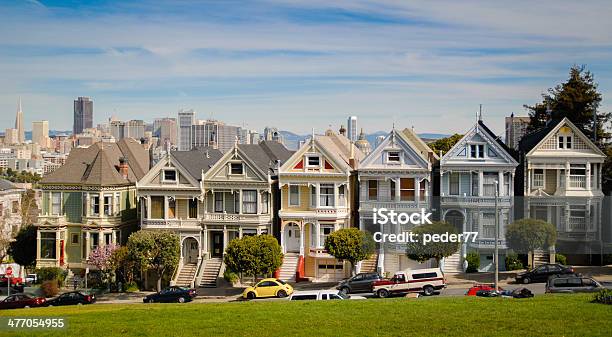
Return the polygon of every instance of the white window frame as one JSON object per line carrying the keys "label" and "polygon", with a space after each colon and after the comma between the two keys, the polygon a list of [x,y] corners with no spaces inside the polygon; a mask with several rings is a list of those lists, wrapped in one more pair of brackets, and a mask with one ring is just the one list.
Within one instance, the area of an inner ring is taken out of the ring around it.
{"label": "white window frame", "polygon": [[[291,184],[290,184],[288,188],[289,193],[288,194],[288,205],[292,207],[296,207],[300,205],[301,203],[301,190],[299,185]],[[292,203],[292,188],[296,188],[297,190],[297,203]]]}
{"label": "white window frame", "polygon": [[[162,182],[165,183],[177,183],[178,181],[178,173],[176,169],[174,168],[164,168],[162,171]],[[172,172],[170,171],[174,172],[175,178],[174,180],[166,179],[166,172]]]}
{"label": "white window frame", "polygon": [[[325,239],[332,233],[336,230],[335,229],[334,225],[328,224],[320,224],[319,227],[319,239],[320,247],[324,247],[325,243]],[[326,228],[330,230],[328,234],[324,234]]]}
{"label": "white window frame", "polygon": [[[390,151],[386,151],[386,162],[387,164],[400,165],[402,162],[402,155],[401,151],[397,150],[388,150]],[[397,154],[397,160],[390,160],[392,152],[393,154]]]}
{"label": "white window frame", "polygon": [[[336,206],[335,198],[334,185],[335,184],[331,184],[327,183],[325,184],[320,184],[319,187],[319,207],[326,208],[332,208]],[[324,203],[322,202],[324,195],[327,200],[331,200],[331,205],[324,205]],[[331,194],[328,193],[324,194],[322,193],[323,187],[327,190],[331,190]],[[329,199],[329,196],[331,196],[331,199]]]}
{"label": "white window frame", "polygon": [[[229,165],[229,174],[233,176],[244,176],[245,174],[245,167],[244,163],[240,162],[230,162]],[[240,165],[241,167],[241,173],[233,173],[232,165]]]}
{"label": "white window frame", "polygon": [[[546,170],[544,169],[533,169],[533,173],[532,186],[534,188],[540,188],[544,189],[546,182],[545,184]],[[541,184],[537,184],[540,180],[538,176],[541,174],[537,173],[536,174],[536,170],[542,170],[541,177]]]}
{"label": "white window frame", "polygon": [[[310,168],[320,168],[321,166],[321,161],[322,163],[321,157],[320,155],[312,154],[305,156],[305,167]],[[319,164],[315,165],[310,164],[310,158],[317,158]]]}
{"label": "white window frame", "polygon": [[[484,159],[486,156],[486,144],[482,143],[471,143],[468,148],[469,154],[469,158],[474,159]],[[474,146],[476,151],[475,152],[476,156],[472,156],[472,147]],[[481,152],[481,148],[482,146],[482,150]]]}

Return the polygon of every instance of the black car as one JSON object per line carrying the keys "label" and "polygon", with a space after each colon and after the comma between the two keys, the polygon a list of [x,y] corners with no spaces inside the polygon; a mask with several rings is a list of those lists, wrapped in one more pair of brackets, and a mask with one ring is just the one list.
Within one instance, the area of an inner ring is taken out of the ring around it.
{"label": "black car", "polygon": [[559,264],[545,264],[533,269],[517,275],[515,279],[517,283],[521,283],[526,284],[534,282],[547,282],[550,276],[554,275],[569,274],[574,274],[574,270],[572,267]]}
{"label": "black car", "polygon": [[350,278],[342,281],[335,288],[345,293],[357,293],[372,292],[372,284],[374,281],[378,281],[382,279],[378,273],[360,273]]}
{"label": "black car", "polygon": [[91,294],[85,294],[81,292],[77,291],[69,292],[61,295],[46,302],[46,306],[53,306],[76,305],[80,305],[91,304],[95,302],[95,295]]}
{"label": "black car", "polygon": [[196,297],[196,290],[191,288],[176,286],[171,286],[164,289],[159,292],[149,295],[143,298],[143,302],[147,303],[162,302],[176,302],[181,303],[188,302],[192,300]]}

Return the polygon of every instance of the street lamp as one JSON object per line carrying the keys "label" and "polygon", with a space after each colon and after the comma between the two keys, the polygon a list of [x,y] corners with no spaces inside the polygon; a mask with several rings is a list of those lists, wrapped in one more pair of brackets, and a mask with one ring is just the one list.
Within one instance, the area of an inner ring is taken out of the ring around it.
{"label": "street lamp", "polygon": [[494,254],[495,276],[494,284],[495,286],[495,292],[498,292],[499,288],[499,253],[498,249],[499,233],[499,218],[498,209],[499,187],[499,182],[497,179],[495,182],[495,202],[494,200],[495,208],[495,235]]}

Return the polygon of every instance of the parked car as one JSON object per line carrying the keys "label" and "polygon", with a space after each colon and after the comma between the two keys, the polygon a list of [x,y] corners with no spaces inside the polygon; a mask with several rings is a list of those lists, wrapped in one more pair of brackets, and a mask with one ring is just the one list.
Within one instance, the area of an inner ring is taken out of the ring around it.
{"label": "parked car", "polygon": [[37,281],[37,274],[27,274],[25,278],[25,283],[30,284],[36,283]]}
{"label": "parked car", "polygon": [[192,301],[196,296],[196,290],[192,288],[183,287],[177,286],[171,286],[164,289],[159,292],[149,295],[143,298],[143,302],[148,303],[161,302],[175,302],[182,303]]}
{"label": "parked car", "polygon": [[359,296],[349,295],[342,291],[334,290],[320,290],[316,291],[304,291],[294,292],[289,298],[290,301],[307,300],[345,300],[349,299],[354,300],[361,299],[365,299],[365,297]]}
{"label": "parked car", "polygon": [[335,288],[345,293],[353,293],[372,292],[372,284],[373,282],[382,280],[382,277],[377,273],[360,273],[350,278],[342,281]]}
{"label": "parked car", "polygon": [[276,297],[283,298],[288,296],[293,293],[293,287],[285,282],[281,280],[273,278],[267,278],[260,281],[254,286],[246,288],[243,292],[242,297],[246,299],[252,299],[266,297]]}
{"label": "parked car", "polygon": [[575,275],[559,275],[550,277],[546,285],[545,292],[548,293],[567,293],[590,292],[597,292],[604,288],[612,289],[612,285],[609,283],[602,283],[590,277],[583,277]]}
{"label": "parked car", "polygon": [[372,290],[375,295],[381,298],[387,297],[391,294],[397,294],[413,292],[422,292],[424,295],[429,296],[433,295],[436,290],[440,290],[446,287],[446,285],[443,272],[438,268],[431,268],[429,269],[410,269],[398,272],[390,279],[388,279],[377,281],[372,284],[373,288]]}
{"label": "parked car", "polygon": [[518,274],[515,279],[517,283],[529,284],[535,282],[546,282],[550,276],[554,275],[563,274],[574,274],[574,269],[570,266],[565,266],[561,264],[545,264],[537,267],[528,271]]}
{"label": "parked car", "polygon": [[0,302],[0,309],[6,309],[27,308],[44,306],[45,302],[46,302],[45,298],[39,297],[32,297],[28,295],[24,294],[15,294],[7,297]]}
{"label": "parked car", "polygon": [[55,298],[46,301],[46,306],[53,306],[74,305],[78,305],[91,304],[95,303],[96,298],[94,294],[85,294],[81,292],[77,291],[69,292],[60,295]]}
{"label": "parked car", "polygon": [[[468,296],[477,296],[478,291],[494,291],[494,284],[475,284],[475,285],[469,288],[465,295]],[[498,287],[499,292],[504,290],[500,287]]]}

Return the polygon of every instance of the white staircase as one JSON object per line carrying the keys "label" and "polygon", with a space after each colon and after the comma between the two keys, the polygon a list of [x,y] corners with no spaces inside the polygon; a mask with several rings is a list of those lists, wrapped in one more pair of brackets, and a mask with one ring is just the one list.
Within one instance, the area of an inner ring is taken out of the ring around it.
{"label": "white staircase", "polygon": [[182,266],[179,272],[178,276],[176,280],[176,285],[178,286],[191,287],[193,281],[197,270],[197,264],[195,263],[187,263]]}
{"label": "white staircase", "polygon": [[458,252],[448,257],[444,258],[444,263],[443,272],[446,273],[462,273],[463,271],[460,252]]}
{"label": "white staircase", "polygon": [[279,278],[284,281],[289,281],[293,282],[295,279],[297,268],[299,257],[299,255],[295,253],[285,253],[284,256],[282,266],[281,266]]}
{"label": "white staircase", "polygon": [[[384,256],[384,273],[389,277],[393,276],[396,272],[400,270],[400,259],[398,254],[392,253],[385,253]],[[384,276],[386,275],[381,275]]]}
{"label": "white staircase", "polygon": [[200,283],[200,287],[209,288],[213,288],[217,287],[217,278],[218,278],[222,263],[222,258],[212,258],[203,262],[204,264],[202,275]]}
{"label": "white staircase", "polygon": [[533,268],[537,267],[541,265],[550,263],[550,254],[547,252],[543,250],[535,250],[533,254],[534,254],[534,262],[533,260],[534,265]]}
{"label": "white staircase", "polygon": [[360,272],[363,273],[372,273],[377,271],[378,254],[376,253],[371,256],[367,259],[362,261],[361,263]]}

